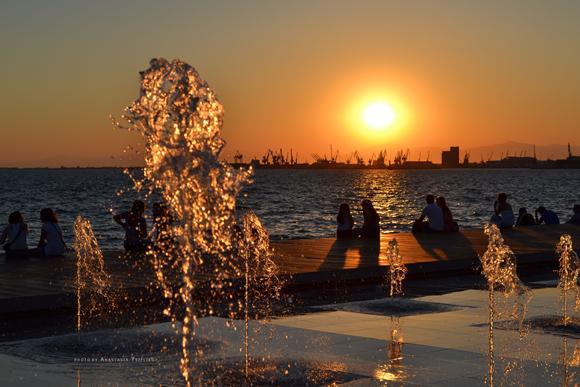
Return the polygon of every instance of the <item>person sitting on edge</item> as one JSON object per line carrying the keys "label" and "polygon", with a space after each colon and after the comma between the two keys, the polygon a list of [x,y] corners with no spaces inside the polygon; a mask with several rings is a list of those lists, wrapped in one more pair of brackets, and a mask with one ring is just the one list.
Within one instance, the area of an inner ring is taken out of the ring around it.
{"label": "person sitting on edge", "polygon": [[[536,211],[536,223],[539,225],[543,223],[547,225],[556,225],[560,224],[560,222],[558,216],[552,211],[547,209],[543,206],[540,206]],[[538,218],[538,214],[540,214],[539,220]]]}
{"label": "person sitting on edge", "polygon": [[7,258],[26,255],[28,247],[27,246],[27,241],[28,227],[21,213],[17,211],[10,214],[8,220],[8,225],[0,235],[0,244],[4,244],[3,247],[6,253]]}
{"label": "person sitting on edge", "polygon": [[360,235],[362,238],[371,239],[376,239],[380,238],[380,218],[371,201],[367,199],[364,199],[361,204],[363,212],[363,226]]}
{"label": "person sitting on edge", "polygon": [[528,213],[526,208],[522,206],[519,210],[519,214],[515,225],[516,227],[525,226],[531,226],[536,225],[535,219],[534,218],[532,214]]}
{"label": "person sitting on edge", "polygon": [[135,200],[130,211],[126,211],[116,215],[113,217],[114,221],[121,225],[125,231],[124,247],[126,252],[137,253],[144,252],[147,247],[147,228],[146,221],[143,216],[145,209],[145,205],[143,201],[139,200]]}
{"label": "person sitting on edge", "polygon": [[40,213],[40,217],[42,224],[40,240],[39,239],[38,248],[41,254],[46,257],[61,256],[66,252],[66,243],[64,242],[63,233],[55,213],[51,208],[43,208]]}
{"label": "person sitting on edge", "polygon": [[573,216],[569,219],[567,223],[571,224],[580,225],[580,206],[579,204],[575,204],[573,208],[573,212],[574,212]]}
{"label": "person sitting on edge", "polygon": [[494,214],[491,219],[491,223],[495,224],[501,229],[509,228],[513,227],[514,223],[514,215],[513,210],[511,206],[507,201],[507,195],[504,193],[498,193],[497,199],[494,203]]}
{"label": "person sitting on edge", "polygon": [[[435,203],[435,199],[433,195],[429,194],[426,197],[427,206],[423,209],[421,214],[419,218],[415,221],[413,225],[412,232],[419,232],[440,231],[444,231],[444,221],[443,210]],[[428,221],[423,221],[426,217]]]}
{"label": "person sitting on edge", "polygon": [[347,239],[352,238],[353,234],[354,221],[350,211],[350,206],[346,203],[342,203],[339,208],[339,211],[337,217],[337,230],[336,234],[338,239]]}
{"label": "person sitting on edge", "polygon": [[459,231],[459,225],[454,221],[453,216],[448,206],[447,206],[445,198],[440,195],[436,200],[437,205],[440,207],[443,213],[444,231],[455,232]]}

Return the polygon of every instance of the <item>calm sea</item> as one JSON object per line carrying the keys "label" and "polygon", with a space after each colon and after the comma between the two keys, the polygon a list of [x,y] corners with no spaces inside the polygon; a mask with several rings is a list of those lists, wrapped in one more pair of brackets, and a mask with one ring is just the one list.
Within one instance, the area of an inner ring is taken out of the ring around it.
{"label": "calm sea", "polygon": [[[395,232],[407,230],[424,205],[424,196],[429,193],[445,196],[456,219],[462,228],[479,228],[490,218],[495,197],[498,192],[507,192],[514,211],[523,205],[530,210],[542,204],[554,210],[563,222],[570,218],[572,205],[580,202],[580,170],[489,170],[429,170],[423,171],[355,170],[257,170],[255,176],[255,182],[245,190],[238,204],[253,208],[269,230],[273,239],[290,238],[314,238],[334,235],[336,213],[340,203],[346,202],[351,205],[356,222],[361,223],[360,200],[367,198],[373,201],[381,217],[382,232]],[[4,186],[0,193],[0,223],[6,224],[9,212],[17,210],[23,212],[31,230],[29,245],[34,246],[38,241],[40,224],[37,213],[44,207],[53,207],[59,217],[68,241],[72,241],[72,223],[78,214],[89,218],[103,248],[122,248],[123,231],[112,220],[112,213],[127,209],[136,195],[131,189],[131,183],[120,169],[29,169],[25,170],[0,170],[0,178]]]}

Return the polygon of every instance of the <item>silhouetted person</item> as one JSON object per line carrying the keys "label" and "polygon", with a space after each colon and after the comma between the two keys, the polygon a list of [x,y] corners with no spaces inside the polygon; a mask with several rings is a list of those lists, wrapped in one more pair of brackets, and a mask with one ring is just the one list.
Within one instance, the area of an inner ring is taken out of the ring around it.
{"label": "silhouetted person", "polygon": [[571,224],[580,225],[580,205],[576,204],[573,209],[574,214],[573,215],[568,221],[567,223]]}
{"label": "silhouetted person", "polygon": [[124,228],[125,232],[124,247],[127,252],[135,252],[137,253],[146,251],[147,246],[147,229],[146,222],[143,216],[145,208],[144,202],[140,200],[135,200],[130,211],[123,212],[114,216],[113,219]]}
{"label": "silhouetted person", "polygon": [[[443,210],[435,202],[435,197],[429,194],[426,197],[427,206],[423,209],[421,214],[419,218],[414,222],[412,230],[414,232],[444,231],[444,223]],[[427,221],[423,220],[427,217]]]}
{"label": "silhouetted person", "polygon": [[38,247],[41,254],[48,257],[55,256],[60,256],[64,254],[66,250],[66,244],[63,237],[63,233],[56,215],[52,209],[48,208],[43,208],[40,213],[40,217],[42,224],[40,240],[39,239]]}
{"label": "silhouetted person", "polygon": [[362,238],[373,239],[380,239],[380,218],[371,201],[366,199],[361,202],[363,213],[363,226],[360,234]]}
{"label": "silhouetted person", "polygon": [[531,226],[536,225],[535,219],[534,218],[532,214],[528,213],[526,208],[524,207],[523,207],[519,209],[519,213],[518,218],[515,225],[516,227],[527,226]]}
{"label": "silhouetted person", "polygon": [[505,228],[509,228],[513,227],[515,218],[512,207],[507,201],[507,195],[504,193],[498,193],[497,199],[494,203],[494,214],[491,219],[491,222],[497,225],[500,229]]}
{"label": "silhouetted person", "polygon": [[353,218],[351,214],[349,205],[346,203],[342,203],[339,208],[339,211],[337,217],[337,239],[347,239],[352,238],[353,234],[353,230],[354,222]]}
{"label": "silhouetted person", "polygon": [[[540,206],[536,211],[536,221],[538,225],[542,224],[543,223],[547,225],[556,225],[560,224],[560,222],[558,216],[552,211],[547,209],[543,206]],[[540,215],[538,219],[538,214]]]}
{"label": "silhouetted person", "polygon": [[441,208],[443,215],[444,231],[453,232],[459,231],[459,225],[454,221],[453,216],[448,206],[444,197],[440,196],[436,200],[437,205]]}
{"label": "silhouetted person", "polygon": [[17,211],[9,214],[8,225],[0,235],[0,244],[4,244],[3,248],[4,248],[7,257],[14,257],[26,255],[28,247],[27,242],[28,227],[21,213]]}

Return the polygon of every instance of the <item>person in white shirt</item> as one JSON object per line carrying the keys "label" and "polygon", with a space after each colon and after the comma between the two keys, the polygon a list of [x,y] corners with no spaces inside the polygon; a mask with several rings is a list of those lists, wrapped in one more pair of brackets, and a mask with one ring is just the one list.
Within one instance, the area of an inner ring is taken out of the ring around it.
{"label": "person in white shirt", "polygon": [[[414,222],[412,231],[415,232],[444,231],[444,218],[442,209],[435,203],[435,199],[433,195],[427,195],[426,198],[427,206],[423,210],[420,217]],[[423,221],[426,217],[428,221]]]}
{"label": "person in white shirt", "polygon": [[8,219],[9,223],[2,233],[0,235],[0,244],[4,244],[4,248],[7,257],[25,256],[28,248],[27,243],[28,228],[21,213],[17,211],[10,214]]}
{"label": "person in white shirt", "polygon": [[66,250],[66,245],[64,241],[62,229],[61,229],[56,216],[53,210],[49,208],[46,208],[40,211],[40,216],[42,223],[41,236],[38,245],[41,254],[47,257],[56,256],[62,256]]}

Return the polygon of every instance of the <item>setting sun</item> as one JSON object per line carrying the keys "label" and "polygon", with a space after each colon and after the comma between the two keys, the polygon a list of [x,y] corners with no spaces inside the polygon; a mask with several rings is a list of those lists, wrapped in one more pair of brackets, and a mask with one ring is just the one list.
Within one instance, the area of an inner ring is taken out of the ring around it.
{"label": "setting sun", "polygon": [[365,109],[363,115],[363,119],[366,124],[371,128],[377,130],[384,129],[392,125],[396,118],[396,114],[394,110],[391,106],[384,102],[380,101],[368,105]]}

